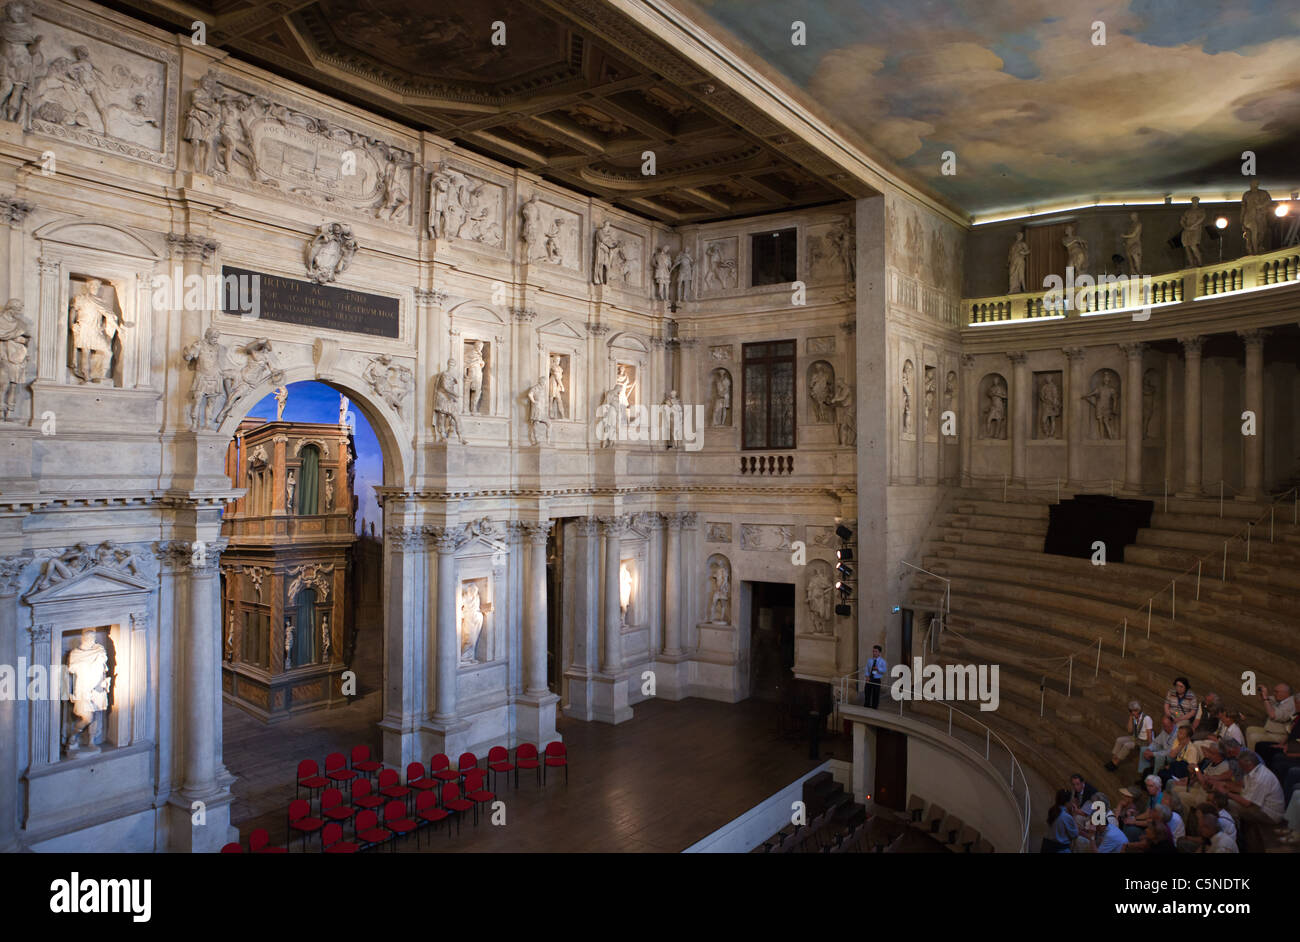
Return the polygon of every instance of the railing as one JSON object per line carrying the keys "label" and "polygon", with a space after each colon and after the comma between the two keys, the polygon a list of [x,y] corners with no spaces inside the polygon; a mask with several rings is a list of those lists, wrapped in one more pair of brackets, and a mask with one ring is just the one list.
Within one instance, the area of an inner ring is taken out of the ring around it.
{"label": "railing", "polygon": [[[950,610],[951,580],[945,577],[904,560],[899,560],[902,564],[912,569],[945,582],[945,588],[943,608],[932,621],[923,642],[922,650],[937,650],[938,639],[942,632]],[[938,623],[936,631],[936,620]]]}
{"label": "railing", "polygon": [[[1300,249],[1292,245],[1269,253],[1164,274],[1135,276],[1107,275],[1096,276],[1096,284],[1064,284],[1060,290],[1046,290],[963,300],[962,304],[967,316],[967,326],[1124,312],[1150,307],[1223,296],[1233,293],[1288,284],[1300,280]],[[1077,281],[1085,276],[1075,275]]]}
{"label": "railing", "polygon": [[740,455],[740,474],[745,475],[776,475],[781,476],[793,474],[794,466],[794,455]]}
{"label": "railing", "polygon": [[[964,742],[953,734],[954,717],[960,717],[975,728],[972,732],[983,735],[985,740],[984,759],[1006,784],[1016,805],[1021,829],[1020,853],[1028,852],[1029,825],[1031,818],[1031,801],[1028,782],[1023,767],[1006,741],[982,721],[944,701],[926,700],[947,710],[946,736],[974,749],[970,742]],[[840,723],[839,706],[849,703],[850,690],[856,691],[860,682],[865,684],[863,671],[843,675],[837,681],[834,724],[838,730]],[[995,743],[1007,754],[1003,762],[995,762],[993,753]],[[934,727],[934,718],[914,713],[912,717]],[[905,700],[898,698],[898,716],[903,718]],[[1023,801],[1017,797],[1016,790],[1018,783],[1023,791]],[[1002,774],[1005,767],[1007,774]]]}

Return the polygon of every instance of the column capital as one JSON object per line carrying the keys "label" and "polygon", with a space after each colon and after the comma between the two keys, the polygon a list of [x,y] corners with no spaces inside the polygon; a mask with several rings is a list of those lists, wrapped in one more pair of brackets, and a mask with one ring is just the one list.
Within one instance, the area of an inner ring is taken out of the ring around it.
{"label": "column capital", "polygon": [[961,369],[968,370],[973,369],[975,362],[975,358],[974,354],[964,353],[959,356]]}
{"label": "column capital", "polygon": [[1130,359],[1140,358],[1145,350],[1146,344],[1142,342],[1126,342],[1118,344],[1121,351]]}
{"label": "column capital", "polygon": [[579,536],[588,537],[596,536],[597,530],[597,520],[593,517],[579,517],[576,521],[576,529]]}
{"label": "column capital", "polygon": [[1247,347],[1254,345],[1262,346],[1265,338],[1270,331],[1266,328],[1249,328],[1236,331],[1238,335],[1241,338]]}
{"label": "column capital", "polygon": [[415,301],[418,306],[433,306],[441,308],[449,296],[447,292],[436,289],[428,290],[417,287],[414,290]]}
{"label": "column capital", "polygon": [[681,529],[686,515],[684,512],[661,512],[660,515],[664,526],[667,530],[674,531]]}
{"label": "column capital", "polygon": [[461,544],[462,527],[425,526],[420,528],[423,539],[432,544],[440,556],[454,554]]}
{"label": "column capital", "polygon": [[187,234],[168,233],[165,239],[170,250],[186,259],[209,261],[220,247],[220,243],[213,239],[197,235]]}
{"label": "column capital", "polygon": [[163,541],[155,544],[155,550],[162,570],[173,572],[189,571],[196,575],[215,575],[219,568],[221,554],[227,549],[229,542],[228,538],[210,541],[185,541],[179,540]]}
{"label": "column capital", "polygon": [[37,259],[38,271],[42,274],[57,274],[60,270],[62,262],[56,258],[46,258],[42,257]]}
{"label": "column capital", "polygon": [[0,197],[0,219],[12,227],[20,227],[28,215],[36,209],[34,204],[15,197]]}
{"label": "column capital", "polygon": [[1179,337],[1178,342],[1183,346],[1186,353],[1191,354],[1200,355],[1205,337],[1200,335]]}
{"label": "column capital", "polygon": [[1068,347],[1061,350],[1068,360],[1073,361],[1081,360],[1086,355],[1086,348],[1080,347]]}
{"label": "column capital", "polygon": [[33,624],[28,629],[32,643],[39,643],[49,641],[52,631],[52,624]]}
{"label": "column capital", "polygon": [[545,545],[555,522],[549,519],[542,521],[514,521],[511,527],[529,543],[534,546]]}
{"label": "column capital", "polygon": [[621,537],[629,527],[630,521],[628,515],[618,515],[614,516],[601,516],[597,518],[600,525],[602,534],[608,537]]}
{"label": "column capital", "polygon": [[536,311],[531,308],[514,307],[510,309],[514,320],[523,323],[530,323],[534,321],[537,315]]}
{"label": "column capital", "polygon": [[22,570],[32,561],[32,557],[28,556],[14,555],[0,558],[0,597],[13,596],[19,592]]}
{"label": "column capital", "polygon": [[424,547],[426,540],[424,528],[417,526],[403,526],[393,525],[385,528],[384,533],[385,539],[389,541],[395,546],[405,551]]}
{"label": "column capital", "polygon": [[1010,352],[1007,352],[1006,355],[1014,365],[1019,366],[1027,362],[1027,353],[1022,351],[1014,351]]}

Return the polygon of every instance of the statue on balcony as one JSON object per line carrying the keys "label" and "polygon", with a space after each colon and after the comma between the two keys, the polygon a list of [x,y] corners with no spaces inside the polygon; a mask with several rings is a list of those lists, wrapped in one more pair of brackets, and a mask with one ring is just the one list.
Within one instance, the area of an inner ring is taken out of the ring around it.
{"label": "statue on balcony", "polygon": [[1130,230],[1121,235],[1128,260],[1130,275],[1141,275],[1142,251],[1141,239],[1142,227],[1136,212],[1129,212]]}
{"label": "statue on balcony", "polygon": [[1097,438],[1104,440],[1114,440],[1118,438],[1119,392],[1113,382],[1111,370],[1104,370],[1101,374],[1100,385],[1081,398],[1089,402],[1093,409],[1096,426]]}
{"label": "statue on balcony", "polygon": [[1241,202],[1242,206],[1241,214],[1244,240],[1246,244],[1246,254],[1261,254],[1267,251],[1269,218],[1273,211],[1274,202],[1267,190],[1260,190],[1257,179],[1252,179],[1249,190],[1243,193]]}
{"label": "statue on balcony", "polygon": [[1024,232],[1017,232],[1015,239],[1009,251],[1009,294],[1017,294],[1026,291],[1026,273],[1027,261],[1030,251],[1028,244],[1024,240]]}
{"label": "statue on balcony", "polygon": [[1193,196],[1191,200],[1191,205],[1182,215],[1180,219],[1181,231],[1181,241],[1185,251],[1187,267],[1200,267],[1202,263],[1200,244],[1207,217],[1204,209],[1200,207],[1200,198]]}
{"label": "statue on balcony", "polygon": [[1087,271],[1088,263],[1088,242],[1078,235],[1073,224],[1067,224],[1062,242],[1067,251],[1068,265],[1072,268],[1076,275]]}

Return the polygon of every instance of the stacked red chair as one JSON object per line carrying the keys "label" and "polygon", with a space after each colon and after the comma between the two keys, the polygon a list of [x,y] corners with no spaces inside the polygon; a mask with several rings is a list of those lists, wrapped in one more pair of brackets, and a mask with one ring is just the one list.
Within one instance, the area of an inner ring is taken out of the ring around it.
{"label": "stacked red chair", "polygon": [[568,783],[568,765],[566,748],[559,740],[548,744],[544,750],[543,783],[545,783],[546,769],[563,767],[565,771],[565,782]]}

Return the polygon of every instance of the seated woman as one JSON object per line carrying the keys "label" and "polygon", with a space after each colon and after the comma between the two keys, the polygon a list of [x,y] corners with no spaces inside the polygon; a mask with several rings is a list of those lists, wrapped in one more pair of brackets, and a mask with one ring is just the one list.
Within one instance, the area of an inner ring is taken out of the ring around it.
{"label": "seated woman", "polygon": [[1078,828],[1074,818],[1067,807],[1071,797],[1066,789],[1059,789],[1056,794],[1054,804],[1047,814],[1048,833],[1042,840],[1040,853],[1070,853],[1072,844],[1078,836]]}

